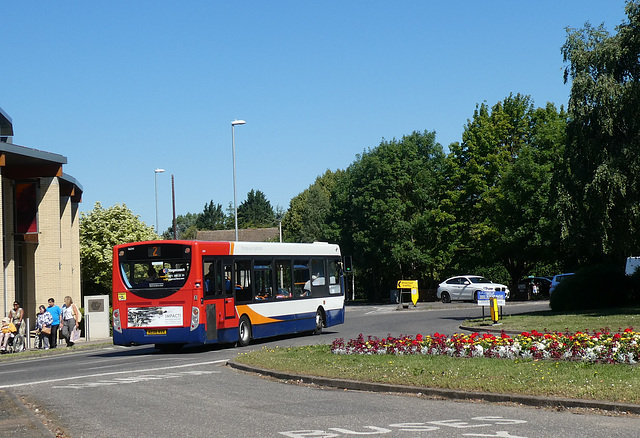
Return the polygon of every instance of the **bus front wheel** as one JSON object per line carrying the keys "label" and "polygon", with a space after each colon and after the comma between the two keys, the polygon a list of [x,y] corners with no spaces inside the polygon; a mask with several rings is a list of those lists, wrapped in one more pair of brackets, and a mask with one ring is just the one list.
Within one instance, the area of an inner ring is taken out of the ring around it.
{"label": "bus front wheel", "polygon": [[240,319],[238,327],[238,338],[237,345],[243,347],[249,345],[251,338],[251,324],[249,318],[244,314]]}

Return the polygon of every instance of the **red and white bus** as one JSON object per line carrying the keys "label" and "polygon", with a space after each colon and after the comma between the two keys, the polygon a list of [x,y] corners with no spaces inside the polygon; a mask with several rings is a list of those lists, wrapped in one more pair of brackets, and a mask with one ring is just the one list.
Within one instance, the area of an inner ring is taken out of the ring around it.
{"label": "red and white bus", "polygon": [[319,334],[323,328],[344,323],[344,283],[339,245],[323,243],[209,242],[205,241],[146,241],[114,246],[113,259],[113,342],[117,345],[155,344],[159,348],[177,347],[188,344],[233,343],[244,346],[254,339],[308,331]]}

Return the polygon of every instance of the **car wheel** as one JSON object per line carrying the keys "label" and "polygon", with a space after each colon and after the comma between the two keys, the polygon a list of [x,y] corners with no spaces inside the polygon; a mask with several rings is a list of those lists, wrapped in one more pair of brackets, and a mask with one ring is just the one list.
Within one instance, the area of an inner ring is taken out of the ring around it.
{"label": "car wheel", "polygon": [[451,300],[450,296],[448,292],[442,292],[441,297],[441,299],[443,303],[450,303],[451,301]]}
{"label": "car wheel", "polygon": [[473,296],[473,300],[476,304],[478,302],[479,292],[480,291],[476,291]]}

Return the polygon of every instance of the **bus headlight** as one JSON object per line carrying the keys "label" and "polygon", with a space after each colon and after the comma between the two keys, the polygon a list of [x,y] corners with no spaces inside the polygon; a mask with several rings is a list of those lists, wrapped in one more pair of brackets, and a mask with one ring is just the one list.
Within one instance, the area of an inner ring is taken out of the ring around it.
{"label": "bus headlight", "polygon": [[122,330],[120,318],[120,310],[116,308],[113,312],[112,317],[113,329],[119,333],[122,333]]}
{"label": "bus headlight", "polygon": [[199,308],[194,306],[193,308],[192,306],[190,331],[193,331],[198,327],[199,323]]}

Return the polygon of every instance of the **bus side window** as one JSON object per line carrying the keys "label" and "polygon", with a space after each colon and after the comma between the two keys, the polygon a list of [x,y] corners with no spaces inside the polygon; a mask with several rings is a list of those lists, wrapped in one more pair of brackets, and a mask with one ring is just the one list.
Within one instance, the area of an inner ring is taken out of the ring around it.
{"label": "bus side window", "polygon": [[273,297],[272,260],[254,260],[254,278],[253,283],[255,290],[255,300],[260,301],[267,300],[271,300]]}
{"label": "bus side window", "polygon": [[328,260],[329,270],[329,293],[332,295],[341,293],[340,279],[339,260]]}
{"label": "bus side window", "polygon": [[288,299],[293,297],[292,281],[291,262],[290,260],[277,260],[275,264],[276,284],[276,299]]}
{"label": "bus side window", "polygon": [[203,263],[203,271],[205,274],[203,284],[204,282],[204,289],[205,297],[222,296],[224,292],[224,287],[223,266],[221,260],[215,260],[211,261],[205,260]]}
{"label": "bus side window", "polygon": [[251,260],[236,260],[235,265],[235,286],[236,300],[239,302],[247,302],[252,301],[253,295],[251,281]]}
{"label": "bus side window", "polygon": [[216,283],[215,262],[203,261],[203,272],[205,272],[204,281],[204,290],[205,296],[210,296],[215,295],[216,291],[215,281]]}
{"label": "bus side window", "polygon": [[312,294],[314,297],[325,296],[329,296],[327,284],[325,277],[325,259],[311,259],[311,266],[312,280],[311,282]]}
{"label": "bus side window", "polygon": [[294,297],[305,297],[311,295],[310,278],[308,260],[294,260]]}
{"label": "bus side window", "polygon": [[233,281],[232,276],[232,265],[230,261],[225,261],[223,266],[224,286],[224,290],[226,295],[233,295],[235,289],[231,287]]}

